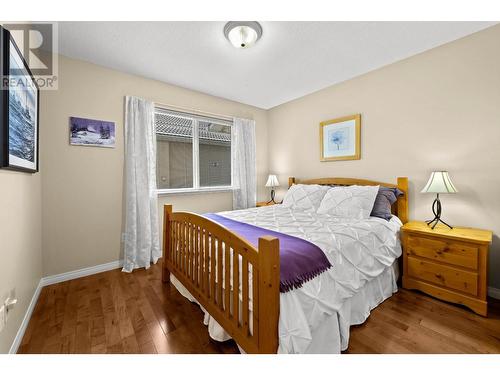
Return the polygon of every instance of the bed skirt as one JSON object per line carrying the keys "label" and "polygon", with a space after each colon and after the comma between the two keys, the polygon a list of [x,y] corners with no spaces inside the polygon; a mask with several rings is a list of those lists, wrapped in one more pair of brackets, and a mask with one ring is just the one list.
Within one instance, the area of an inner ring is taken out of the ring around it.
{"label": "bed skirt", "polygon": [[[324,313],[322,321],[311,332],[312,339],[308,338],[306,343],[293,346],[280,339],[278,353],[322,353],[337,354],[348,348],[350,326],[364,323],[373,309],[397,291],[397,282],[399,271],[397,259],[391,267],[387,267],[383,273],[369,282],[353,296],[345,300],[341,307],[336,313],[328,315]],[[205,310],[181,283],[171,274],[171,282],[180,293],[190,301],[198,304],[204,313],[204,324],[208,327],[209,335],[213,340],[222,342],[232,339],[219,324]]]}

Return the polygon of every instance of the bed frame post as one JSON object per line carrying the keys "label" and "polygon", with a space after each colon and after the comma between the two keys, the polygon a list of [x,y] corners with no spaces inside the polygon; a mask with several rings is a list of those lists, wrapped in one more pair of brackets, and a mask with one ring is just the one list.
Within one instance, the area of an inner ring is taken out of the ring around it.
{"label": "bed frame post", "polygon": [[258,298],[260,302],[258,308],[259,336],[259,353],[264,354],[276,354],[278,349],[278,341],[279,337],[278,332],[279,313],[280,299],[280,270],[279,247],[279,240],[271,236],[264,236],[259,239],[258,255],[259,263],[259,277]]}
{"label": "bed frame post", "polygon": [[167,265],[167,259],[170,259],[170,249],[171,245],[170,241],[171,241],[170,235],[171,231],[170,229],[171,221],[171,217],[173,210],[172,205],[164,205],[163,232],[163,247],[162,270],[162,282],[166,283],[170,282],[170,272]]}
{"label": "bed frame post", "polygon": [[402,199],[398,199],[397,205],[398,211],[398,216],[404,225],[409,221],[408,196],[408,177],[397,177],[397,183],[398,189],[402,191],[404,195]]}
{"label": "bed frame post", "polygon": [[289,188],[294,184],[295,184],[296,179],[294,178],[296,177],[289,177],[288,182]]}

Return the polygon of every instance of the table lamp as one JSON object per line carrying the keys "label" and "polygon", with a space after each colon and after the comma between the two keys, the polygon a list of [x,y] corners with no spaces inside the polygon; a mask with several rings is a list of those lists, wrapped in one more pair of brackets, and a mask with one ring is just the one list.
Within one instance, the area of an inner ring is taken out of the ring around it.
{"label": "table lamp", "polygon": [[271,199],[268,203],[267,201],[268,204],[272,202],[275,203],[276,203],[274,199],[275,197],[275,192],[274,188],[280,185],[276,175],[270,174],[268,177],[268,179],[265,185],[267,187],[271,187]]}
{"label": "table lamp", "polygon": [[432,205],[432,210],[435,216],[432,220],[427,220],[426,222],[433,230],[439,221],[447,226],[451,229],[453,229],[452,227],[441,219],[441,205],[439,197],[439,193],[457,193],[458,191],[453,184],[447,171],[433,171],[427,183],[421,192],[424,193],[436,193],[437,195]]}

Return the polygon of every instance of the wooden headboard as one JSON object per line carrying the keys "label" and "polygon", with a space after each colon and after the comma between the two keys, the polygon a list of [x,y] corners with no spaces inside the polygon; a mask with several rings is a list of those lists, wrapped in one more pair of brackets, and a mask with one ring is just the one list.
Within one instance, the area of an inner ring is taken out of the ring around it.
{"label": "wooden headboard", "polygon": [[400,220],[404,223],[408,222],[408,177],[397,177],[397,184],[387,183],[369,180],[361,179],[349,178],[333,177],[303,180],[299,180],[294,177],[289,177],[289,187],[295,184],[307,184],[330,185],[347,186],[354,185],[371,186],[378,185],[393,188],[397,188],[403,192],[404,194],[398,198],[397,204],[393,204],[393,214],[399,217]]}

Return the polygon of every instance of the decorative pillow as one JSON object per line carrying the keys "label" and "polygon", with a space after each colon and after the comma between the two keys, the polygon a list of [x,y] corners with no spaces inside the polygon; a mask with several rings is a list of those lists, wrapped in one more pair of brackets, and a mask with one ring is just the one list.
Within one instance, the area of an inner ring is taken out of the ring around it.
{"label": "decorative pillow", "polygon": [[399,196],[405,194],[400,190],[396,188],[380,187],[374,203],[374,205],[370,216],[377,217],[388,220],[392,219],[391,207],[397,200]]}
{"label": "decorative pillow", "polygon": [[324,197],[317,212],[321,214],[328,214],[334,216],[355,219],[365,219],[369,218],[374,205],[375,199],[379,190],[379,186],[360,186],[354,185],[352,186],[345,186],[334,187],[329,190]]}
{"label": "decorative pillow", "polygon": [[330,188],[329,186],[296,184],[290,187],[283,200],[282,205],[284,207],[306,211],[311,211],[315,212],[318,208],[324,196]]}

